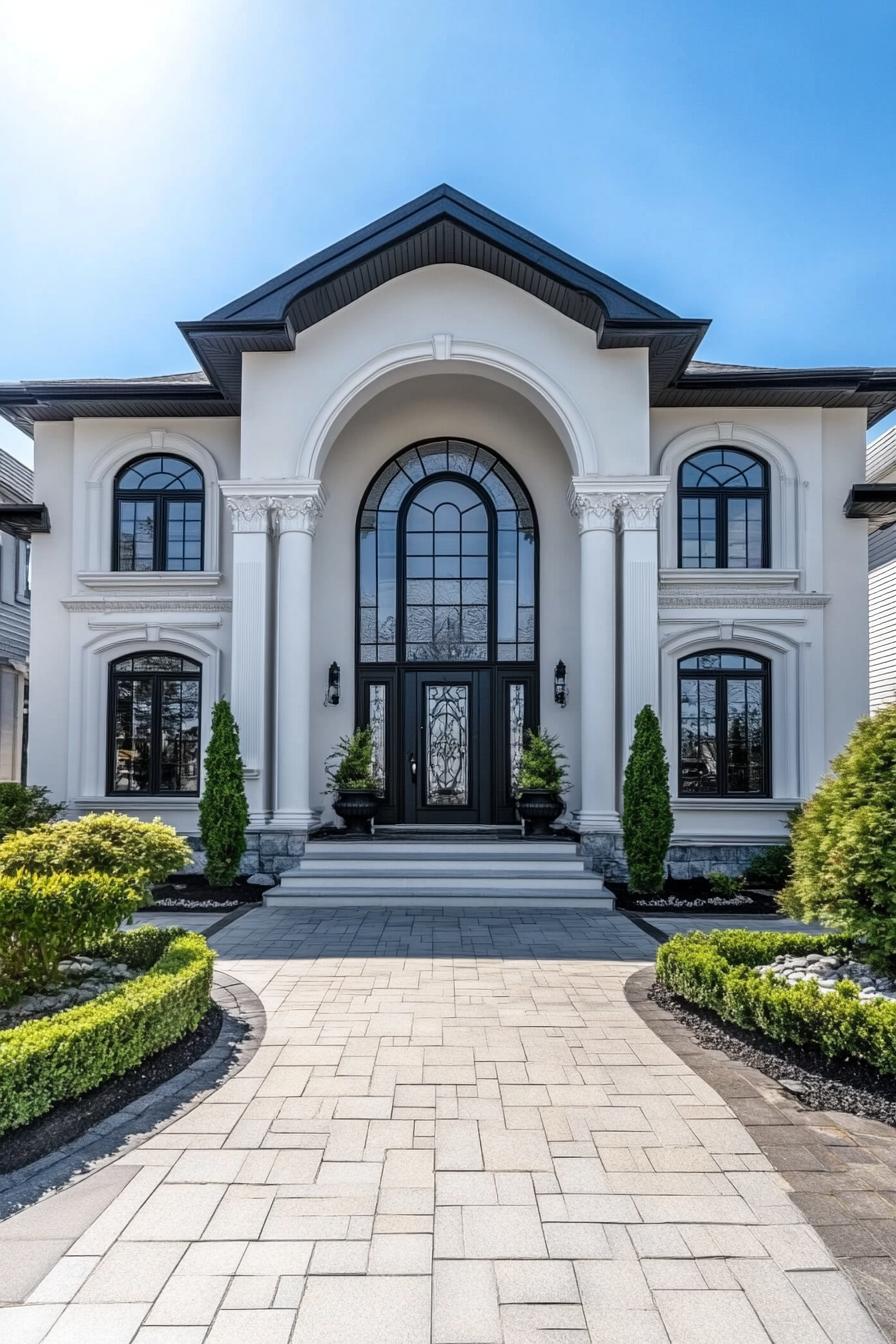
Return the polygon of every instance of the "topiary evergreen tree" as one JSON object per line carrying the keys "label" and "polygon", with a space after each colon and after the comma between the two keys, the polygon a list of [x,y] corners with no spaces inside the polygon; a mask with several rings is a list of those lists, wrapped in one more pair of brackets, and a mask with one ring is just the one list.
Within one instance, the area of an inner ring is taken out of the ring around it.
{"label": "topiary evergreen tree", "polygon": [[211,734],[205,758],[204,788],[199,806],[200,832],[206,856],[205,872],[210,886],[230,887],[239,872],[240,862],[246,847],[245,832],[249,818],[243,779],[243,767],[239,751],[238,728],[228,702],[221,698],[213,708]]}
{"label": "topiary evergreen tree", "polygon": [[373,739],[371,727],[358,727],[349,735],[343,736],[328,759],[325,767],[329,780],[329,791],[334,793],[350,791],[377,791],[378,786],[373,771]]}
{"label": "topiary evergreen tree", "polygon": [[876,959],[896,956],[896,704],[881,708],[873,717],[860,720],[843,752],[832,762],[832,769],[792,824],[792,877],[779,900],[786,913],[803,920],[817,919],[866,944]]}
{"label": "topiary evergreen tree", "polygon": [[516,785],[516,793],[528,790],[547,791],[559,797],[567,790],[568,770],[566,764],[566,757],[561,748],[557,737],[540,728],[536,731],[526,730],[524,749],[521,754]]}
{"label": "topiary evergreen tree", "polygon": [[629,875],[629,887],[632,892],[645,895],[654,895],[662,890],[665,872],[664,864],[673,828],[673,819],[670,800],[668,762],[663,744],[659,720],[651,707],[646,704],[636,716],[634,735],[624,776],[622,828]]}

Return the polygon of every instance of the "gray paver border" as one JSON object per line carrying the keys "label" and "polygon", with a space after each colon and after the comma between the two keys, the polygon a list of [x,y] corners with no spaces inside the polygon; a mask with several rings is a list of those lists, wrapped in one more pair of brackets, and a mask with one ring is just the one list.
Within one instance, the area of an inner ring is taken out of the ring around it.
{"label": "gray paver border", "polygon": [[[896,1344],[896,1131],[880,1122],[846,1114],[810,1110],[772,1078],[749,1065],[698,1044],[688,1028],[647,996],[656,976],[653,966],[633,972],[623,987],[627,1002],[656,1035],[723,1098],[776,1170],[795,1188],[792,1197],[837,1263],[851,1279],[857,1293],[885,1336]],[[871,1217],[861,1213],[863,1196],[890,1201],[891,1215]]]}
{"label": "gray paver border", "polygon": [[[221,1027],[213,1044],[192,1065],[96,1125],[64,1147],[0,1179],[0,1219],[4,1219],[39,1200],[85,1178],[135,1148],[198,1105],[218,1087],[241,1071],[258,1050],[266,1031],[266,1014],[260,999],[250,988],[230,974],[216,969],[213,979],[212,999],[222,1011]],[[231,922],[230,916],[220,924]]]}

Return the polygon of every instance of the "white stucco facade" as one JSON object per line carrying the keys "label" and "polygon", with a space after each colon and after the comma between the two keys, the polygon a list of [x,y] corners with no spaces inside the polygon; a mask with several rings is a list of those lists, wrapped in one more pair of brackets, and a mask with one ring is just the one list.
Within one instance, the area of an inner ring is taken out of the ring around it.
{"label": "white stucco facade", "polygon": [[[591,330],[505,280],[468,265],[435,263],[393,278],[299,332],[290,351],[243,353],[239,415],[83,416],[35,425],[35,497],[49,509],[51,532],[33,537],[30,776],[76,812],[115,805],[141,816],[161,815],[189,834],[197,830],[197,798],[108,795],[109,663],[129,653],[154,650],[186,654],[202,667],[200,740],[204,749],[214,699],[228,696],[239,723],[253,831],[299,837],[333,817],[325,794],[325,758],[361,716],[355,701],[358,509],[373,478],[401,449],[424,440],[453,437],[484,445],[514,471],[531,497],[538,525],[538,703],[532,717],[559,737],[568,756],[571,781],[565,820],[607,850],[618,833],[622,775],[635,714],[647,702],[659,712],[671,768],[676,845],[758,845],[783,838],[787,813],[811,791],[869,703],[866,525],[843,518],[843,498],[864,473],[865,410],[812,406],[651,406],[647,348],[600,349]],[[678,796],[679,659],[707,649],[743,652],[767,660],[770,684],[768,796],[751,798]],[[768,465],[769,567],[758,569],[681,569],[678,564],[678,475],[682,463],[701,448],[742,448]],[[113,481],[126,462],[154,452],[177,455],[200,468],[205,485],[203,571],[120,573],[112,569]],[[554,703],[554,668],[561,659],[568,669],[568,704]],[[341,668],[341,700],[325,704],[330,664]]]}

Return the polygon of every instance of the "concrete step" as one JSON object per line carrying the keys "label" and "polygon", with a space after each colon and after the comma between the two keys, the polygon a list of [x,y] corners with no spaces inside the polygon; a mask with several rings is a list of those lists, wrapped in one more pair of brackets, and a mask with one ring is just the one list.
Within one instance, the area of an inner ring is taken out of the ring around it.
{"label": "concrete step", "polygon": [[472,855],[442,856],[430,859],[421,856],[405,857],[390,856],[383,862],[339,855],[332,858],[316,855],[312,858],[303,858],[297,867],[286,872],[282,876],[338,873],[348,875],[376,876],[384,872],[411,876],[427,874],[453,876],[465,880],[473,875],[535,875],[540,871],[543,879],[587,872],[581,858],[562,859],[549,863],[542,860],[531,861],[512,859],[503,860]]}
{"label": "concrete step", "polygon": [[569,891],[552,886],[541,892],[507,894],[477,887],[457,889],[454,895],[434,892],[429,883],[417,890],[405,890],[400,894],[370,893],[361,890],[356,883],[342,890],[329,890],[322,892],[284,892],[282,887],[277,887],[263,899],[266,906],[297,909],[303,906],[327,907],[400,907],[452,909],[473,907],[507,909],[543,908],[560,909],[586,909],[593,912],[613,913],[615,902],[611,894],[602,890],[594,894]]}
{"label": "concrete step", "polygon": [[603,880],[595,874],[582,872],[553,880],[548,877],[486,875],[450,876],[440,874],[371,876],[305,874],[300,870],[291,870],[281,875],[279,892],[319,892],[351,886],[363,892],[430,892],[457,893],[475,887],[478,891],[509,892],[513,891],[547,893],[576,890],[598,893],[603,891]]}
{"label": "concrete step", "polygon": [[534,840],[500,841],[418,840],[400,841],[359,839],[350,841],[310,841],[306,844],[303,858],[328,859],[336,855],[355,859],[364,858],[380,861],[393,857],[423,856],[427,858],[447,857],[478,860],[487,855],[489,859],[524,859],[528,861],[543,860],[551,862],[578,856],[578,847],[573,841],[540,841]]}

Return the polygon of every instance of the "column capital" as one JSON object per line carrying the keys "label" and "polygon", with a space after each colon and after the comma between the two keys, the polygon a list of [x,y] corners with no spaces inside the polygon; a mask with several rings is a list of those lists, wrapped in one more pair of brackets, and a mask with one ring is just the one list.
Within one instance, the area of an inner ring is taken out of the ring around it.
{"label": "column capital", "polygon": [[323,513],[327,497],[322,485],[317,481],[310,481],[271,496],[272,519],[275,530],[282,535],[288,532],[301,532],[313,537],[319,520]]}
{"label": "column capital", "polygon": [[225,501],[229,512],[234,533],[267,533],[269,529],[269,509],[271,502],[268,497],[250,494],[235,494],[225,493]]}
{"label": "column capital", "polygon": [[570,511],[577,521],[580,534],[595,530],[613,531],[615,524],[618,496],[616,489],[585,478],[573,478],[570,485],[567,496]]}
{"label": "column capital", "polygon": [[646,476],[641,478],[635,478],[622,484],[618,500],[618,516],[620,531],[652,531],[656,529],[657,521],[669,483],[669,477],[661,476]]}

